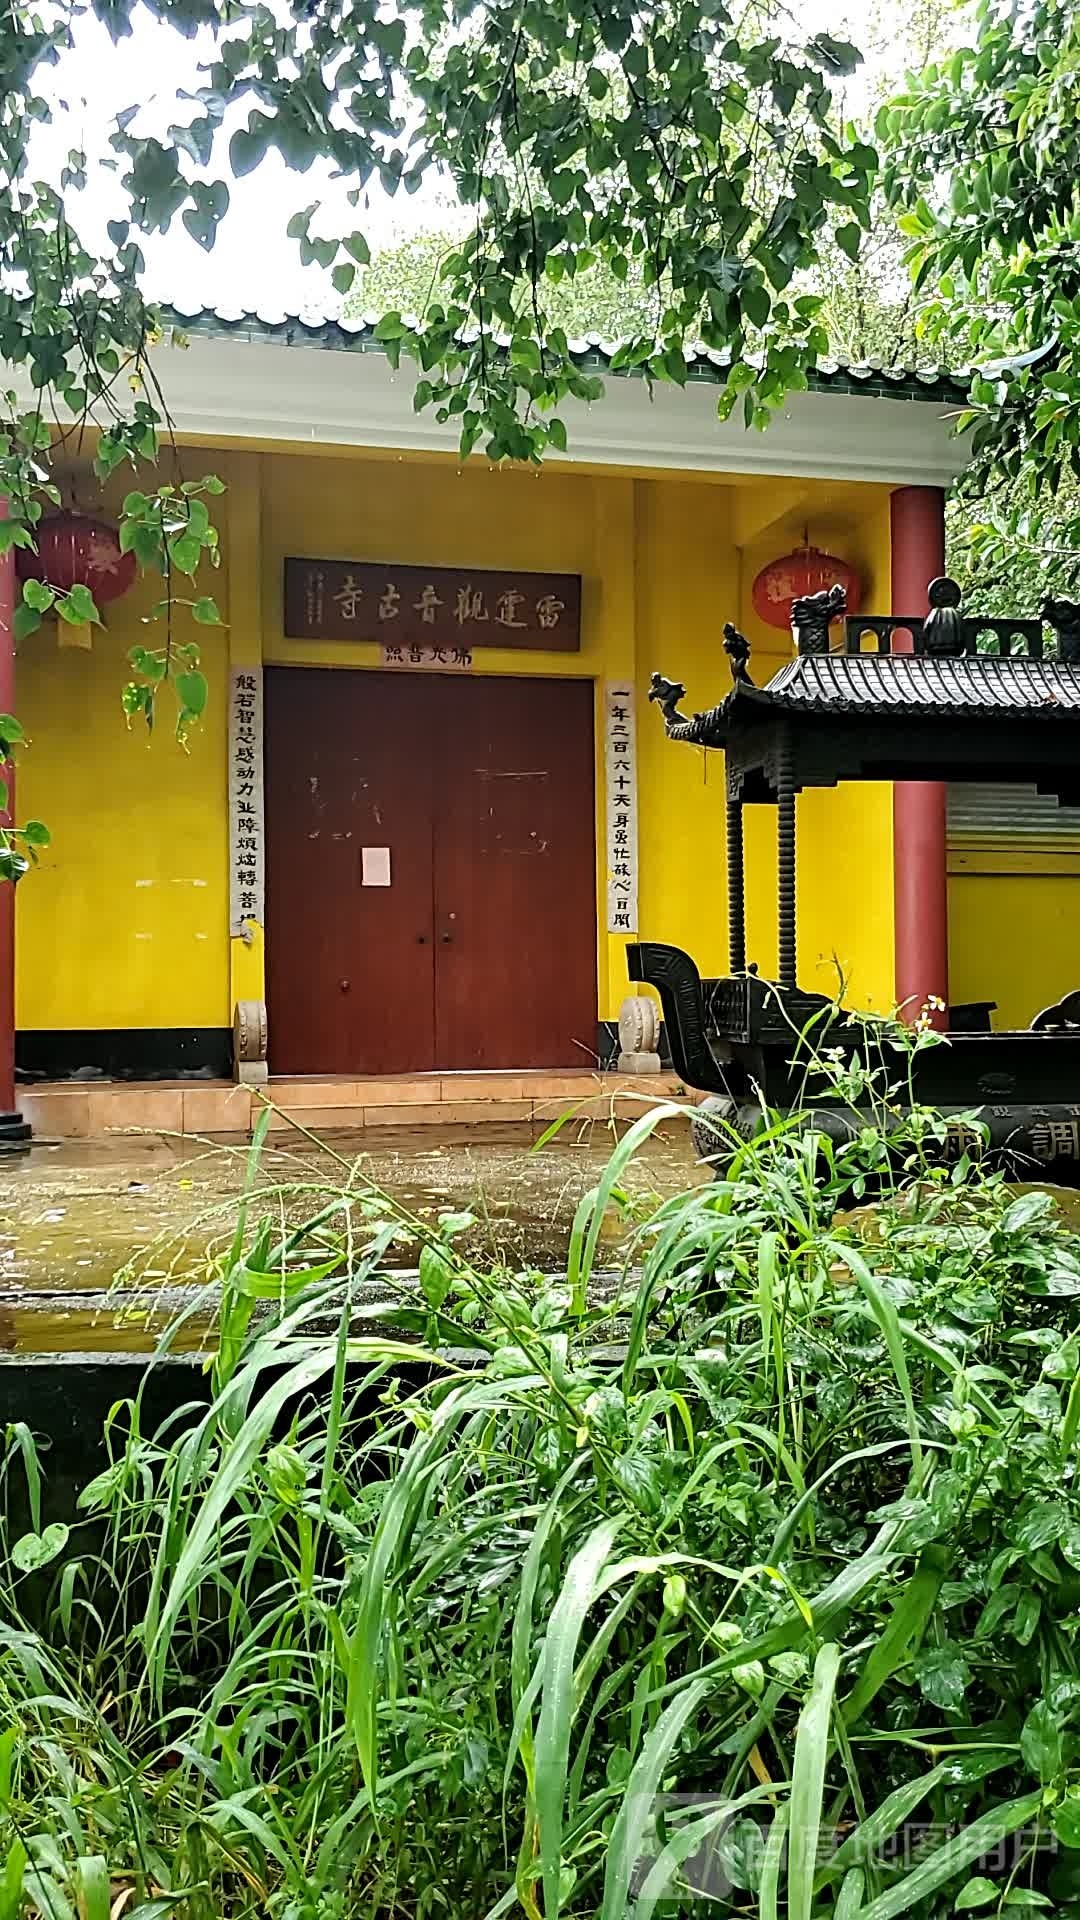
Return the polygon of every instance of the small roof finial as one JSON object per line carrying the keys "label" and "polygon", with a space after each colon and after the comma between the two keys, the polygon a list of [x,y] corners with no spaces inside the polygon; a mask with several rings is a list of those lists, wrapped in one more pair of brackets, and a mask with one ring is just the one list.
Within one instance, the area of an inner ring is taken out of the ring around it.
{"label": "small roof finial", "polygon": [[948,576],[940,576],[929,583],[927,594],[930,608],[923,625],[921,650],[930,655],[941,657],[959,657],[967,651],[966,623],[961,610],[961,589],[958,583]]}
{"label": "small roof finial", "polygon": [[793,600],[791,608],[791,627],[799,655],[823,655],[829,653],[829,628],[832,622],[847,612],[847,598],[845,588],[839,582],[828,588]]}
{"label": "small roof finial", "polygon": [[723,629],[723,646],[731,662],[734,681],[738,684],[754,684],[748,669],[751,647],[745,635],[730,622],[725,622]]}
{"label": "small roof finial", "polygon": [[1041,607],[1041,618],[1049,624],[1057,636],[1058,661],[1069,666],[1080,667],[1080,603],[1064,598],[1057,598],[1047,595]]}

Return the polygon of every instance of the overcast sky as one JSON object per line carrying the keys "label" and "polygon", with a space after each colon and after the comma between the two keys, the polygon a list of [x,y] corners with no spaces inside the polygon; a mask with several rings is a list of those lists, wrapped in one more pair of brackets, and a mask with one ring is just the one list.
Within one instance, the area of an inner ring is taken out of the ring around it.
{"label": "overcast sky", "polygon": [[[329,166],[315,166],[306,174],[292,173],[272,151],[255,173],[230,184],[232,200],[213,251],[206,255],[176,221],[168,235],[142,241],[147,260],[146,288],[151,297],[171,301],[189,310],[208,304],[223,310],[298,311],[337,305],[326,274],[316,267],[300,268],[296,244],[285,237],[290,213],[317,200],[327,204],[326,231],[349,231],[354,225],[366,232],[373,252],[408,236],[449,222],[446,193],[432,181],[414,195],[385,196],[377,186],[354,213],[344,204],[345,183],[332,181]],[[33,152],[34,172],[56,180],[69,148],[80,148],[90,156],[108,153],[107,133],[116,114],[137,101],[143,107],[136,128],[147,134],[193,117],[192,105],[177,100],[177,90],[198,85],[198,67],[207,50],[143,15],[131,37],[114,44],[96,20],[86,15],[80,23],[77,50],[51,71],[43,69],[41,85],[54,106],[53,125],[37,130]],[[124,210],[114,178],[91,169],[91,185],[72,210],[76,223],[95,244],[107,218]],[[850,9],[838,0],[800,0],[800,24],[808,35],[823,28],[838,33],[851,30]]]}

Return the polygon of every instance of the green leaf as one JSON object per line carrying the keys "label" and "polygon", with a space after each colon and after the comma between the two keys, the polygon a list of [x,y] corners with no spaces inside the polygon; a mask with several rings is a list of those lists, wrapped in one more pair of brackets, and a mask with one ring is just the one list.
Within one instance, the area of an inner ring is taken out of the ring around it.
{"label": "green leaf", "polygon": [[57,610],[60,615],[71,623],[83,624],[92,623],[100,625],[101,621],[92,593],[87,586],[78,583],[70,587],[65,600],[60,598],[57,603]]}
{"label": "green leaf", "polygon": [[16,642],[20,642],[28,638],[42,626],[42,614],[22,601],[15,607],[13,617],[13,632]]}
{"label": "green leaf", "polygon": [[855,1685],[842,1708],[846,1724],[854,1724],[865,1712],[884,1684],[906,1660],[911,1647],[920,1640],[936,1603],[943,1579],[945,1560],[939,1549],[928,1547],[923,1552],[906,1588],[900,1595],[884,1629],[869,1650]]}
{"label": "green leaf", "polygon": [[[13,1841],[6,1857],[2,1876],[0,1880],[0,1920],[18,1920],[24,1909],[24,1879],[28,1858],[26,1849],[22,1841],[16,1837]],[[39,1876],[35,1869],[35,1882]]]}
{"label": "green leaf", "polygon": [[425,1245],[421,1250],[419,1262],[419,1286],[425,1300],[434,1311],[439,1311],[449,1293],[453,1282],[453,1266],[440,1249]]}
{"label": "green leaf", "polygon": [[896,1920],[896,1916],[927,1900],[951,1879],[998,1846],[1010,1834],[1037,1817],[1042,1803],[1042,1788],[1037,1792],[998,1806],[978,1818],[940,1847],[913,1870],[862,1909],[860,1920]]}
{"label": "green leaf", "polygon": [[833,1259],[849,1268],[864,1296],[882,1332],[905,1411],[905,1420],[911,1448],[913,1475],[920,1475],[922,1470],[922,1446],[905,1352],[905,1339],[910,1337],[907,1329],[902,1326],[894,1304],[881,1288],[861,1254],[838,1241],[830,1241],[829,1245]]}
{"label": "green leaf", "polygon": [[21,743],[25,740],[25,733],[19,721],[13,716],[9,714],[0,714],[0,740],[9,746]]}
{"label": "green leaf", "polygon": [[994,1882],[983,1876],[975,1876],[967,1881],[956,1897],[955,1906],[956,1910],[963,1911],[983,1906],[999,1897],[1000,1891]]}
{"label": "green leaf", "polygon": [[12,1771],[14,1754],[23,1729],[16,1725],[11,1725],[0,1736],[0,1811],[7,1813],[11,1807],[12,1789]]}
{"label": "green leaf", "polygon": [[76,1877],[79,1893],[79,1908],[80,1920],[109,1920],[110,1910],[110,1879],[107,1861],[101,1854],[79,1857],[76,1867]]}
{"label": "green leaf", "polygon": [[45,848],[51,844],[51,835],[49,830],[43,822],[36,820],[27,820],[20,830],[25,841],[31,846]]}
{"label": "green leaf", "polygon": [[1071,1793],[1054,1807],[1051,1817],[1051,1821],[1055,1835],[1065,1847],[1080,1852],[1080,1794]]}
{"label": "green leaf", "polygon": [[771,299],[766,287],[759,282],[748,282],[740,291],[739,298],[742,309],[750,325],[760,330],[766,326],[771,308]]}
{"label": "green leaf", "polygon": [[202,543],[196,534],[186,533],[168,541],[168,549],[170,558],[174,566],[183,573],[190,576],[194,574],[199,564],[202,552]]}
{"label": "green leaf", "polygon": [[343,295],[349,292],[356,275],[356,266],[344,261],[333,268],[331,277],[333,286],[336,292]]}
{"label": "green leaf", "polygon": [[191,186],[192,205],[182,213],[182,223],[190,235],[207,251],[211,250],[215,242],[219,223],[228,209],[230,196],[226,184],[220,181],[210,183],[198,181]]}
{"label": "green leaf", "polygon": [[286,237],[292,239],[301,239],[307,235],[311,220],[317,210],[317,203],[312,203],[306,207],[296,211],[289,219],[286,225]]}
{"label": "green leaf", "polygon": [[687,1584],[684,1576],[676,1573],[666,1576],[663,1588],[663,1610],[675,1620],[681,1618],[685,1607],[687,1595]]}
{"label": "green leaf", "polygon": [[[162,540],[158,525],[128,521],[121,526],[121,544],[125,551],[130,547],[143,570],[157,566],[162,554]],[[126,537],[129,545],[124,545]]]}
{"label": "green leaf", "polygon": [[196,600],[192,607],[192,614],[195,621],[201,624],[216,625],[222,625],[221,615],[214,599],[208,596],[203,596]]}
{"label": "green leaf", "polygon": [[830,1879],[855,1867],[873,1867],[885,1842],[906,1823],[918,1807],[948,1777],[945,1766],[939,1765],[915,1780],[893,1790],[844,1840],[827,1861],[826,1872]]}
{"label": "green leaf", "polygon": [[962,1704],[970,1674],[970,1670],[958,1646],[950,1642],[921,1651],[912,1662],[912,1671],[924,1698],[943,1710],[955,1710]]}
{"label": "green leaf", "polygon": [[787,1908],[789,1920],[810,1920],[814,1905],[814,1886],[817,1867],[825,1775],[830,1746],[830,1727],[836,1683],[840,1665],[840,1648],[832,1641],[821,1648],[816,1659],[810,1693],[801,1714],[796,1735],[792,1773]]}
{"label": "green leaf", "polygon": [[52,607],[56,596],[54,589],[45,582],[29,578],[23,585],[23,600],[26,606],[41,613],[49,611]]}
{"label": "green leaf", "polygon": [[1032,1225],[1049,1219],[1054,1209],[1054,1202],[1048,1194],[1042,1191],[1030,1191],[1021,1195],[1012,1202],[1001,1217],[1000,1227],[1002,1232],[1008,1234],[1017,1233]]}
{"label": "green leaf", "polygon": [[[564,1810],[570,1738],[573,1718],[574,1672],[579,1638],[586,1614],[598,1595],[600,1580],[622,1521],[618,1517],[598,1523],[570,1563],[550,1616],[541,1654],[541,1705],[535,1745],[535,1797],[539,1857],[546,1915],[558,1914]],[[613,1834],[608,1870],[610,1879],[616,1840]],[[605,1913],[608,1905],[605,1881]]]}
{"label": "green leaf", "polygon": [[399,312],[389,312],[378,321],[374,329],[374,336],[376,340],[389,342],[402,339],[408,331]]}
{"label": "green leaf", "polygon": [[1060,1501],[1049,1500],[1031,1503],[1022,1509],[1013,1531],[1013,1537],[1019,1546],[1030,1552],[1061,1538],[1067,1529],[1069,1518],[1068,1508]]}
{"label": "green leaf", "polygon": [[835,234],[836,241],[848,258],[854,262],[858,261],[861,249],[862,231],[856,223],[849,222],[837,227]]}
{"label": "green leaf", "polygon": [[30,1532],[20,1537],[11,1549],[11,1559],[14,1566],[22,1573],[38,1571],[56,1558],[65,1549],[69,1536],[69,1528],[62,1523],[54,1522],[46,1527],[41,1534]]}
{"label": "green leaf", "polygon": [[254,113],[249,118],[248,129],[237,129],[230,142],[229,155],[231,170],[237,177],[241,177],[255,169],[262,161],[268,149],[273,123],[265,116]]}
{"label": "green leaf", "polygon": [[194,717],[200,717],[205,709],[208,693],[208,684],[205,676],[201,671],[193,670],[176,675],[175,681],[176,693],[187,715]]}
{"label": "green leaf", "polygon": [[[600,1920],[624,1920],[630,1910],[628,1898],[633,1871],[642,1858],[644,1840],[655,1820],[656,1799],[667,1766],[688,1722],[708,1697],[711,1683],[706,1677],[684,1682],[677,1696],[665,1709],[646,1740],[621,1797],[607,1852]],[[557,1882],[552,1883],[550,1895],[545,1876],[545,1915],[558,1915]],[[715,1811],[706,1818],[716,1819]]]}
{"label": "green leaf", "polygon": [[1021,1749],[1025,1760],[1030,1768],[1045,1785],[1051,1782],[1061,1770],[1063,1763],[1063,1722],[1044,1698],[1032,1708],[1025,1721],[1021,1734]]}

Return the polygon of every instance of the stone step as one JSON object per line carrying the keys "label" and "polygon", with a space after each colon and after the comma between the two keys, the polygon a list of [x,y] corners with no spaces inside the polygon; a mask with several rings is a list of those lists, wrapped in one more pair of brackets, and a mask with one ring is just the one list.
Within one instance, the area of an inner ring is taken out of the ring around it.
{"label": "stone step", "polygon": [[456,1129],[516,1126],[541,1132],[567,1114],[570,1122],[629,1123],[660,1099],[692,1107],[700,1097],[671,1074],[523,1073],[392,1076],[357,1079],[320,1078],[272,1080],[263,1091],[224,1082],[39,1083],[19,1090],[19,1108],[39,1141],[70,1138],[97,1139],[127,1130],[185,1137],[246,1137],[267,1098],[272,1105],[271,1130],[278,1132],[298,1126],[320,1136],[393,1128],[410,1131],[422,1126]]}

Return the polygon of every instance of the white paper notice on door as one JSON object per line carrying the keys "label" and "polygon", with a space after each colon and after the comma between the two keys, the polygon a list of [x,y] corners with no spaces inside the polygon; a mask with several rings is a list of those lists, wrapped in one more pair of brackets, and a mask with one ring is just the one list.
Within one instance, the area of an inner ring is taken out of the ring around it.
{"label": "white paper notice on door", "polygon": [[390,849],[386,847],[373,847],[363,846],[362,851],[362,885],[366,887],[389,887],[391,883]]}

